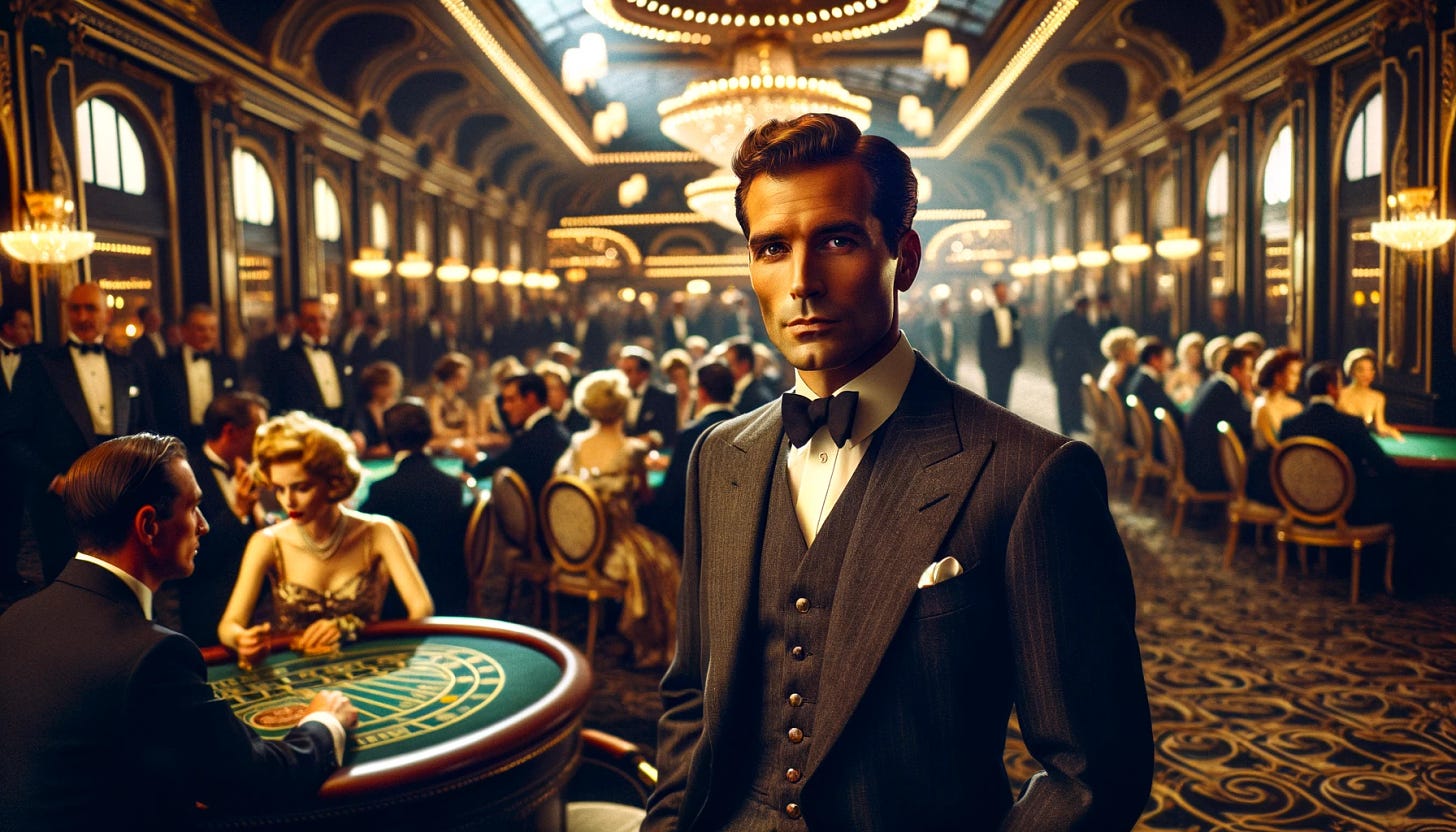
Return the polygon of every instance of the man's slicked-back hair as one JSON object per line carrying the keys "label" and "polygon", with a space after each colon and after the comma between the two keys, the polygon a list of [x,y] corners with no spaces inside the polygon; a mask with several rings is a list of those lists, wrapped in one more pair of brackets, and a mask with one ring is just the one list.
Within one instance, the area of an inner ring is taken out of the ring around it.
{"label": "man's slicked-back hair", "polygon": [[111,553],[119,549],[128,539],[136,513],[145,506],[153,506],[162,520],[170,517],[178,486],[171,475],[170,464],[173,460],[186,460],[185,445],[178,438],[143,433],[121,437],[101,443],[78,458],[65,475],[60,489],[66,512],[80,547],[94,553]]}
{"label": "man's slicked-back hair", "polygon": [[750,234],[743,201],[749,186],[760,175],[779,178],[801,170],[847,160],[858,162],[868,175],[871,185],[871,213],[880,223],[885,244],[892,254],[897,252],[901,240],[910,229],[917,206],[917,186],[908,156],[892,142],[882,137],[863,134],[851,120],[838,115],[811,113],[786,121],[770,120],[758,126],[744,138],[734,156],[732,168],[739,181],[735,194],[735,214],[746,237]]}

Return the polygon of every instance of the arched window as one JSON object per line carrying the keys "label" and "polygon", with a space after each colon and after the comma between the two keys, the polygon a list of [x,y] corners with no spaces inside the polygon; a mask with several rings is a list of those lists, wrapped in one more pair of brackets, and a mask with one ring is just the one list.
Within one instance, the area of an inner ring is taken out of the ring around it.
{"label": "arched window", "polygon": [[142,195],[146,192],[147,176],[146,163],[139,140],[130,122],[108,102],[100,98],[91,98],[82,103],[75,112],[81,177],[84,182],[133,195]]}
{"label": "arched window", "polygon": [[433,253],[433,230],[428,220],[421,218],[416,222],[415,231],[415,250],[427,257],[431,257]]}
{"label": "arched window", "polygon": [[371,205],[370,226],[370,241],[373,246],[382,250],[388,250],[391,244],[391,235],[390,230],[391,222],[389,212],[383,202],[376,200]]}
{"label": "arched window", "polygon": [[1259,276],[1263,281],[1262,293],[1264,312],[1262,330],[1272,345],[1295,344],[1296,336],[1291,295],[1295,289],[1292,279],[1290,204],[1293,190],[1294,148],[1291,128],[1286,124],[1275,136],[1263,168],[1263,201],[1261,225],[1263,264]]}
{"label": "arched window", "polygon": [[1216,159],[1210,171],[1207,183],[1205,205],[1207,215],[1209,219],[1226,217],[1228,213],[1228,193],[1229,161],[1228,154],[1224,150]]}
{"label": "arched window", "polygon": [[1383,109],[1383,94],[1375,93],[1353,122],[1346,141],[1345,152],[1345,173],[1347,180],[1353,182],[1380,175],[1383,170],[1384,114]]}
{"label": "arched window", "polygon": [[339,200],[333,189],[324,178],[315,178],[314,187],[315,232],[318,240],[326,242],[338,242],[342,235],[342,220]]}
{"label": "arched window", "polygon": [[1269,153],[1264,170],[1264,201],[1266,205],[1276,205],[1288,203],[1291,197],[1293,180],[1293,149],[1291,128],[1287,125],[1279,131]]}
{"label": "arched window", "polygon": [[275,219],[274,193],[271,179],[266,169],[255,155],[240,148],[235,148],[232,155],[233,187],[236,215],[241,221],[262,226],[273,226]]}

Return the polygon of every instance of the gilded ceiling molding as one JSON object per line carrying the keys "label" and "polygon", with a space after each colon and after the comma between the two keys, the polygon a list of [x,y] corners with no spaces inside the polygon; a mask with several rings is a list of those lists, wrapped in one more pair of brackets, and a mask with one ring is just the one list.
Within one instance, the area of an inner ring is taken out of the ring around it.
{"label": "gilded ceiling molding", "polygon": [[81,12],[74,0],[11,0],[10,6],[15,18],[15,27],[17,31],[23,28],[26,23],[33,19],[73,28],[77,27],[81,18]]}
{"label": "gilded ceiling molding", "polygon": [[1293,102],[1302,99],[1313,86],[1315,79],[1315,71],[1313,66],[1300,55],[1294,55],[1286,60],[1283,67],[1283,82],[1281,86],[1287,101]]}
{"label": "gilded ceiling molding", "polygon": [[1289,3],[1285,0],[1239,0],[1238,6],[1242,22],[1250,29],[1256,31],[1275,23],[1291,11]]}
{"label": "gilded ceiling molding", "polygon": [[289,4],[275,22],[269,38],[268,55],[274,66],[292,68],[302,76],[317,78],[313,57],[317,44],[330,29],[346,18],[367,15],[384,15],[398,18],[413,25],[417,40],[425,26],[414,5],[395,2],[359,2],[355,0],[312,0]]}

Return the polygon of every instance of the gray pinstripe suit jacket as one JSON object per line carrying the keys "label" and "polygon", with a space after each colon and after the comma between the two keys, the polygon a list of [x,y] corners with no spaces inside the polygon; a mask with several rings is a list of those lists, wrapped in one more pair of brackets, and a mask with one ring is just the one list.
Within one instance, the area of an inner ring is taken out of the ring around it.
{"label": "gray pinstripe suit jacket", "polygon": [[[917,355],[916,369],[896,414],[887,425],[859,521],[848,545],[831,612],[810,753],[804,774],[802,811],[810,829],[918,829],[1111,830],[1131,828],[1147,802],[1152,766],[1150,719],[1134,626],[1134,592],[1121,540],[1107,510],[1105,473],[1089,447],[1043,430],[955,385]],[[753,758],[736,751],[743,738],[761,736],[751,716],[762,695],[733,681],[755,676],[754,599],[764,510],[783,435],[779,411],[771,406],[720,424],[699,443],[690,468],[677,653],[661,684],[665,713],[659,725],[659,787],[650,802],[646,830],[709,828],[742,799]],[[1010,708],[1014,703],[1026,745],[1047,772],[1014,803],[1001,760]],[[927,565],[948,555],[959,559],[966,574],[922,590],[915,587]]]}

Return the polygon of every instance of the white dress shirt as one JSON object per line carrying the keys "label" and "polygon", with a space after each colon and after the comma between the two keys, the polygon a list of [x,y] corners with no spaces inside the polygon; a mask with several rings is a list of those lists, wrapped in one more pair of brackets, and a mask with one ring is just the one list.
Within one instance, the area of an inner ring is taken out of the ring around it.
{"label": "white dress shirt", "polygon": [[997,346],[1004,349],[1013,346],[1013,330],[1014,324],[1010,308],[998,305],[992,308],[997,331]]}
{"label": "white dress shirt", "polygon": [[955,346],[954,323],[949,317],[939,318],[939,325],[942,341],[940,360],[944,362],[951,362],[955,357]]}
{"label": "white dress shirt", "polygon": [[182,359],[187,386],[190,423],[195,426],[201,426],[206,409],[213,399],[214,384],[211,361],[206,359],[193,360],[198,353],[191,347],[184,344],[181,349]]}
{"label": "white dress shirt", "polygon": [[[896,410],[913,374],[915,361],[913,349],[902,331],[898,341],[889,353],[865,372],[833,392],[856,391],[859,397],[851,435],[842,448],[836,446],[827,429],[821,427],[805,446],[798,448],[790,446],[787,458],[789,481],[798,520],[806,542],[810,545],[863,459],[874,433]],[[796,372],[795,392],[811,399],[819,398],[803,381]]]}
{"label": "white dress shirt", "polygon": [[[105,352],[83,354],[77,349],[68,349],[76,371],[92,422],[93,432],[100,436],[111,436],[114,432],[114,419],[110,371]],[[76,343],[82,343],[72,335],[70,340]]]}
{"label": "white dress shirt", "polygon": [[[321,392],[324,407],[328,409],[337,409],[343,405],[341,386],[332,355],[326,351],[313,348],[315,343],[305,335],[303,339],[304,352],[311,366]],[[327,338],[317,343],[317,345],[326,347],[328,343]]]}
{"label": "white dress shirt", "polygon": [[[7,389],[12,389],[14,377],[22,357],[18,354],[0,355],[0,368],[3,372],[4,379]],[[9,350],[18,350],[16,346],[0,338],[0,347]]]}

